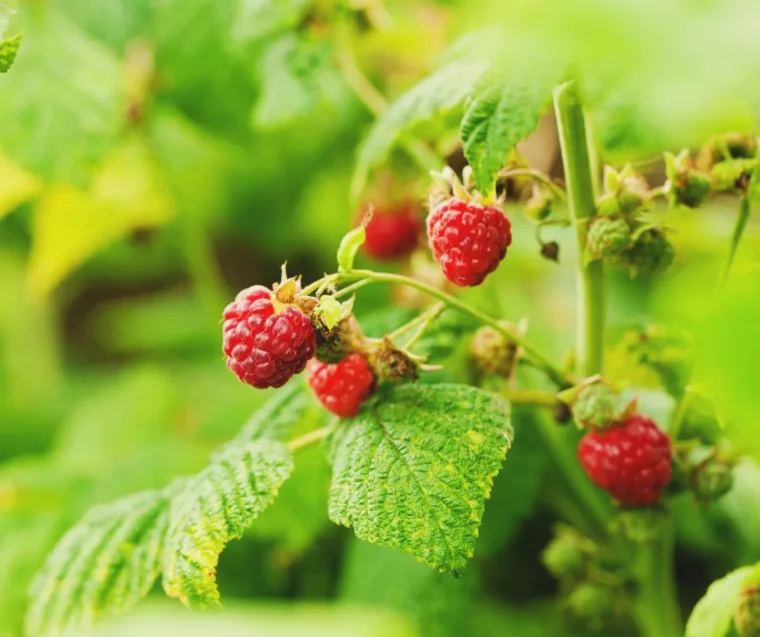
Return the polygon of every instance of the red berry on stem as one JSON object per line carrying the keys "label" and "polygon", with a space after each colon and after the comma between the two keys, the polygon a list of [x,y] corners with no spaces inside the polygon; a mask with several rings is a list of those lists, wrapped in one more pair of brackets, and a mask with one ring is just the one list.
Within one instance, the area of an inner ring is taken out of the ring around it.
{"label": "red berry on stem", "polygon": [[258,388],[281,387],[294,375],[303,371],[307,363],[315,353],[316,339],[310,318],[297,305],[280,303],[273,292],[264,286],[253,286],[240,292],[234,301],[224,309],[223,350],[228,368],[243,382]]}
{"label": "red berry on stem", "polygon": [[459,286],[471,286],[480,285],[489,273],[493,272],[504,257],[511,242],[511,224],[502,211],[495,206],[486,206],[454,197],[440,204],[433,209],[427,219],[427,228],[429,243],[434,256],[438,260],[447,279]]}
{"label": "red berry on stem", "polygon": [[315,359],[309,362],[308,369],[308,381],[317,398],[327,410],[340,417],[349,418],[358,414],[362,404],[374,391],[376,386],[376,380],[365,358],[360,353],[353,353],[337,364],[326,364]]}
{"label": "red berry on stem", "polygon": [[640,506],[656,502],[671,477],[671,446],[669,437],[648,417],[634,413],[620,425],[603,431],[590,431],[582,439],[578,448],[578,456],[584,469],[593,482],[610,493],[616,499],[628,506]]}
{"label": "red berry on stem", "polygon": [[364,245],[364,250],[368,257],[381,261],[401,259],[411,253],[417,246],[419,241],[420,227],[416,206],[408,204],[396,210],[389,210],[375,209],[372,217],[366,228],[366,237]]}

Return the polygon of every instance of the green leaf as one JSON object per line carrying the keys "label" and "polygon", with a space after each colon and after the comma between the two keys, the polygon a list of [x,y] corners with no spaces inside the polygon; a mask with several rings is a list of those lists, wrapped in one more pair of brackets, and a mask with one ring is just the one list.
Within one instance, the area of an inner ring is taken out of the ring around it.
{"label": "green leaf", "polygon": [[307,13],[311,4],[309,0],[239,0],[237,13],[232,31],[233,38],[240,43],[248,43],[257,41],[277,33],[295,28]]}
{"label": "green leaf", "polygon": [[425,386],[416,384],[397,387],[380,396],[355,418],[343,421],[332,437],[333,479],[330,495],[329,516],[335,522],[352,528],[360,539],[410,553],[435,569],[460,571],[473,553],[487,498],[512,438],[507,404],[495,395],[467,386],[443,384]]}
{"label": "green leaf", "polygon": [[325,41],[311,40],[289,32],[268,49],[261,63],[261,96],[252,114],[252,126],[261,129],[275,129],[299,120],[311,120],[325,112],[339,115],[338,106],[348,94],[343,80],[334,64],[334,55],[331,43]]}
{"label": "green leaf", "polygon": [[247,423],[242,428],[235,440],[247,442],[263,439],[271,439],[285,441],[290,438],[295,427],[315,404],[310,395],[309,390],[301,379],[290,382],[286,387],[277,390],[261,409],[256,411]]}
{"label": "green leaf", "polygon": [[160,558],[169,517],[168,499],[161,491],[147,491],[91,510],[82,521],[66,534],[51,553],[31,589],[32,604],[27,615],[26,630],[28,637],[55,637],[79,634],[80,627],[89,625],[100,616],[113,615],[133,607],[151,588],[160,570]]}
{"label": "green leaf", "polygon": [[532,73],[524,76],[512,76],[500,81],[489,73],[479,85],[474,95],[468,99],[466,111],[462,120],[460,131],[465,156],[472,167],[479,190],[486,195],[494,190],[496,175],[506,162],[508,155],[518,142],[533,132],[550,101],[556,77],[545,73]]}
{"label": "green leaf", "polygon": [[487,63],[477,60],[453,60],[440,67],[429,76],[400,96],[374,124],[359,150],[352,191],[357,195],[364,187],[371,170],[384,160],[398,141],[413,136],[421,126],[435,123],[445,128],[453,127],[461,115],[465,101],[487,69]]}
{"label": "green leaf", "polygon": [[738,602],[738,595],[746,579],[754,569],[750,567],[743,567],[732,572],[711,584],[706,593],[695,606],[687,623],[685,637],[722,637],[727,634],[731,626],[733,615]]}
{"label": "green leaf", "polygon": [[6,73],[11,67],[15,61],[22,39],[22,35],[16,35],[16,36],[0,41],[0,73]]}
{"label": "green leaf", "polygon": [[347,548],[341,575],[339,596],[341,601],[363,606],[380,607],[398,611],[415,623],[420,635],[427,637],[448,637],[460,631],[466,633],[468,618],[475,590],[475,579],[466,576],[461,578],[443,577],[416,561],[408,555],[352,538]]}
{"label": "green leaf", "polygon": [[339,271],[344,272],[350,272],[353,268],[354,262],[356,255],[366,239],[366,227],[362,225],[348,232],[341,241],[337,253],[337,259]]}
{"label": "green leaf", "polygon": [[540,424],[537,420],[535,410],[515,409],[513,417],[517,431],[516,442],[509,455],[509,461],[494,482],[492,495],[481,526],[477,546],[478,558],[487,558],[495,554],[513,538],[526,518],[530,515],[539,492],[546,465],[547,454],[539,432]]}
{"label": "green leaf", "polygon": [[0,101],[0,119],[15,125],[0,127],[0,143],[9,157],[44,178],[82,183],[87,179],[90,169],[114,144],[120,131],[122,120],[122,87],[121,70],[115,57],[88,37],[52,8],[29,7],[21,26],[25,35],[22,55],[17,59],[12,72],[3,78],[3,97]]}
{"label": "green leaf", "polygon": [[172,499],[169,527],[163,561],[163,586],[166,593],[190,607],[205,608],[219,606],[220,597],[216,582],[216,568],[221,551],[228,542],[239,537],[264,510],[273,503],[279,488],[291,473],[293,467],[291,454],[287,446],[275,441],[262,440],[246,445],[235,445],[218,455],[214,463],[196,476],[185,482],[180,493]]}

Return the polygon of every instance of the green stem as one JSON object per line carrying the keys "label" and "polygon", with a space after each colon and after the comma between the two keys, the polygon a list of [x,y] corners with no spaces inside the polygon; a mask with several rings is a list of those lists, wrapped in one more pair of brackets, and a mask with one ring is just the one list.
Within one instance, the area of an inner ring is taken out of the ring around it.
{"label": "green stem", "polygon": [[531,389],[505,389],[500,392],[512,405],[528,406],[535,407],[542,407],[551,409],[557,406],[558,400],[555,394],[541,390]]}
{"label": "green stem", "polygon": [[636,565],[639,587],[635,603],[636,616],[641,634],[647,637],[678,637],[683,634],[683,628],[676,591],[676,583],[673,570],[673,556],[674,534],[671,521],[656,540],[639,548]]}
{"label": "green stem", "polygon": [[290,450],[294,452],[306,447],[325,438],[327,436],[335,429],[336,423],[312,431],[292,440],[287,443]]}
{"label": "green stem", "polygon": [[[377,117],[383,114],[388,108],[387,100],[366,76],[357,61],[350,44],[350,39],[347,32],[343,32],[339,38],[339,44],[336,56],[337,65],[347,83],[361,102]],[[442,158],[426,144],[420,140],[406,140],[401,142],[408,155],[425,171],[440,170],[443,164]]]}
{"label": "green stem", "polygon": [[445,304],[440,302],[435,304],[426,312],[421,315],[422,320],[419,322],[416,330],[403,346],[408,352],[415,345],[432,323],[441,313],[445,308]]}
{"label": "green stem", "polygon": [[522,337],[511,332],[496,319],[486,314],[457,298],[421,281],[398,274],[374,272],[367,270],[355,270],[345,273],[337,273],[336,280],[350,281],[355,279],[398,284],[414,288],[442,302],[446,305],[473,317],[483,324],[491,327],[524,350],[526,356],[554,382],[561,387],[565,387],[572,383],[548,358]]}
{"label": "green stem", "polygon": [[603,272],[601,261],[584,264],[584,253],[588,223],[595,214],[594,181],[591,172],[584,113],[578,97],[575,82],[571,81],[560,86],[555,90],[554,99],[566,182],[569,199],[570,216],[576,228],[578,249],[577,275],[577,355],[579,371],[584,377],[601,373],[603,362],[604,301]]}
{"label": "green stem", "polygon": [[749,194],[742,196],[732,235],[727,258],[721,274],[720,285],[724,284],[730,273],[738,248],[751,213],[751,199]]}
{"label": "green stem", "polygon": [[[603,373],[604,317],[604,293],[603,270],[600,260],[585,265],[583,256],[588,224],[595,214],[594,187],[584,114],[575,83],[571,81],[560,86],[555,90],[554,99],[569,201],[570,216],[576,226],[578,250],[577,281],[578,314],[577,353],[580,374],[587,376]],[[673,529],[668,527],[655,542],[639,548],[636,556],[639,590],[635,603],[636,617],[644,637],[674,637],[681,634],[681,630],[673,571]],[[612,536],[619,550],[627,552],[617,537]],[[568,477],[572,475],[571,467],[565,472]]]}
{"label": "green stem", "polygon": [[539,170],[528,168],[520,168],[516,169],[511,169],[499,173],[499,177],[506,178],[517,176],[526,176],[531,177],[535,180],[543,184],[553,192],[561,201],[566,202],[567,200],[567,194],[560,186],[553,182],[549,176]]}

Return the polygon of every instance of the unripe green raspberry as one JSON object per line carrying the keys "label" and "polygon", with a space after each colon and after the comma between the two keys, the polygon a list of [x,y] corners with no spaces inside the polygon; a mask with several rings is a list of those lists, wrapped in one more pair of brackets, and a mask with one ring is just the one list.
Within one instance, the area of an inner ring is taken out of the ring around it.
{"label": "unripe green raspberry", "polygon": [[[512,374],[517,352],[517,345],[508,339],[501,333],[489,326],[483,326],[476,331],[471,341],[470,348],[471,357],[479,369],[487,373],[508,377]],[[510,331],[515,331],[516,327],[504,321],[503,326]]]}
{"label": "unripe green raspberry", "polygon": [[612,258],[621,255],[631,244],[631,230],[629,225],[622,217],[613,217],[599,216],[593,220],[589,228],[587,236],[586,252],[589,259]]}
{"label": "unripe green raspberry", "polygon": [[741,158],[722,161],[714,165],[711,172],[711,176],[716,190],[725,190],[729,191],[733,190],[746,191],[746,187],[750,176],[758,164],[758,160],[754,158]]}
{"label": "unripe green raspberry", "polygon": [[656,228],[649,228],[640,234],[635,242],[630,248],[620,255],[620,262],[628,267],[634,275],[641,273],[654,274],[664,271],[672,264],[675,256],[675,251],[663,230]]}
{"label": "unripe green raspberry", "polygon": [[734,616],[734,625],[740,637],[760,637],[760,586],[756,582],[757,577],[753,574],[740,592],[738,603]]}
{"label": "unripe green raspberry", "polygon": [[588,622],[590,627],[595,628],[602,626],[614,611],[615,602],[613,594],[608,587],[592,582],[583,582],[574,588],[566,600],[567,607],[573,615]]}
{"label": "unripe green raspberry", "polygon": [[579,533],[568,527],[560,526],[555,536],[541,554],[542,561],[547,570],[555,577],[559,579],[578,578],[585,572],[586,554],[583,546],[586,541]]}
{"label": "unripe green raspberry", "polygon": [[730,491],[733,485],[733,472],[730,464],[723,461],[717,458],[711,458],[693,470],[690,477],[692,488],[697,499],[707,503],[718,499]]}
{"label": "unripe green raspberry", "polygon": [[572,406],[573,415],[578,427],[593,430],[603,429],[615,423],[620,417],[619,395],[609,386],[603,383],[595,383],[582,389],[578,397]]}

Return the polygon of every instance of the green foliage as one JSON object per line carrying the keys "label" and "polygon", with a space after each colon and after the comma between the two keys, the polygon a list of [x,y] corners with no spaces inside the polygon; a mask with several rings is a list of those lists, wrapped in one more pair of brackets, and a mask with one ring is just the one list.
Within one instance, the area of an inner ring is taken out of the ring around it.
{"label": "green foliage", "polygon": [[460,133],[463,143],[465,156],[472,167],[479,190],[486,195],[493,191],[497,173],[505,164],[508,155],[519,141],[533,132],[551,100],[552,90],[558,77],[540,72],[528,76],[508,75],[505,79],[496,74],[486,74],[467,101],[466,108],[461,124]]}
{"label": "green foliage", "polygon": [[276,441],[258,441],[246,444],[233,444],[218,454],[211,465],[192,478],[177,480],[161,491],[147,491],[92,510],[62,538],[48,558],[32,589],[32,604],[27,617],[27,632],[30,637],[74,634],[101,616],[115,615],[128,609],[148,593],[159,573],[163,571],[163,585],[166,593],[195,608],[219,605],[219,594],[215,580],[218,557],[227,542],[241,536],[259,514],[273,502],[279,488],[292,470],[292,461],[288,447]]}
{"label": "green foliage", "polygon": [[329,42],[308,39],[294,34],[287,34],[269,47],[262,61],[261,72],[262,93],[252,115],[252,123],[256,128],[274,129],[300,119],[307,120],[324,111],[328,113],[336,111],[337,107],[347,94],[344,83],[333,64],[333,50]]}
{"label": "green foliage", "polygon": [[434,125],[439,129],[451,128],[459,121],[466,98],[470,95],[487,68],[485,62],[474,60],[453,60],[446,63],[398,98],[374,124],[359,150],[353,187],[354,194],[359,194],[365,185],[371,170],[384,160],[395,145],[411,138],[426,126]]}
{"label": "green foliage", "polygon": [[160,491],[148,491],[126,498],[113,504],[95,508],[57,544],[34,583],[31,592],[33,603],[27,615],[26,632],[31,637],[42,637],[58,635],[73,635],[101,615],[115,614],[131,608],[149,591],[159,572],[162,547],[168,522],[168,499]]}
{"label": "green foliage", "polygon": [[486,501],[490,494],[492,482],[511,443],[512,435],[506,404],[495,396],[471,387],[441,384],[432,386],[406,385],[394,388],[355,418],[343,421],[331,439],[331,451],[334,469],[329,508],[330,518],[336,523],[352,527],[359,538],[410,553],[431,567],[441,570],[461,571],[473,553]]}
{"label": "green foliage", "polygon": [[[122,91],[118,62],[110,53],[88,37],[56,10],[41,11],[39,7],[28,7],[23,15],[24,51],[14,66],[14,72],[3,78],[3,98],[0,102],[0,120],[16,124],[0,127],[0,143],[6,152],[23,166],[46,178],[84,182],[93,164],[103,157],[115,143],[121,123]],[[48,126],[39,126],[40,122],[48,122]]]}
{"label": "green foliage", "polygon": [[183,484],[179,493],[172,498],[170,517],[163,560],[163,587],[168,595],[177,598],[187,606],[199,608],[219,606],[220,599],[216,581],[216,567],[220,553],[228,542],[241,536],[262,511],[272,504],[280,487],[290,474],[293,467],[291,455],[286,446],[278,442],[262,440],[243,447],[235,445],[217,455],[212,465]]}
{"label": "green foliage", "polygon": [[235,39],[242,43],[251,43],[281,32],[290,30],[297,26],[306,14],[310,4],[309,0],[239,0],[232,33]]}
{"label": "green foliage", "polygon": [[342,601],[366,606],[392,609],[402,614],[413,622],[422,636],[429,637],[443,637],[459,634],[467,629],[467,619],[475,592],[474,579],[466,577],[461,578],[443,577],[403,553],[352,539],[349,543],[344,567],[341,574],[339,596]]}
{"label": "green foliage", "polygon": [[686,637],[724,637],[730,630],[734,613],[738,603],[739,592],[748,576],[752,573],[752,567],[744,567],[734,571],[710,585],[704,596],[697,604],[689,617],[686,627]]}
{"label": "green foliage", "polygon": [[22,39],[22,35],[17,35],[0,41],[0,73],[6,73],[11,67],[15,61]]}
{"label": "green foliage", "polygon": [[366,227],[362,225],[359,227],[351,230],[342,239],[337,252],[337,259],[339,271],[347,272],[352,270],[355,258],[359,250],[366,240]]}

